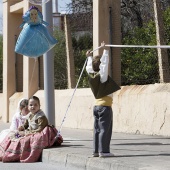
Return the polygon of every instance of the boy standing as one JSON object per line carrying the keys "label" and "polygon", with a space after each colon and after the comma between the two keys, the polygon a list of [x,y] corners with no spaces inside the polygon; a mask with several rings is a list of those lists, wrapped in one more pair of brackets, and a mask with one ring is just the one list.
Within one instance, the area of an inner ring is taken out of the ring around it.
{"label": "boy standing", "polygon": [[[108,74],[109,58],[109,51],[104,49],[103,54],[102,56],[98,56],[92,57],[89,50],[85,53],[88,58],[86,69],[89,79],[89,85],[93,93],[96,100],[95,101],[95,105],[93,109],[94,121],[94,125],[93,144],[93,156],[96,157],[110,157],[114,156],[110,151],[110,142],[112,134],[112,124],[113,118],[112,107],[112,93],[120,89],[120,88],[113,80]],[[102,44],[103,48],[105,46],[104,41]]]}

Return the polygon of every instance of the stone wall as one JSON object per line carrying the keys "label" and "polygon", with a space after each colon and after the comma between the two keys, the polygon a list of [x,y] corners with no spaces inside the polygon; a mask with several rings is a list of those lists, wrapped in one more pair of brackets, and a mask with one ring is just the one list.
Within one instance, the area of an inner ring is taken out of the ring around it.
{"label": "stone wall", "polygon": [[[123,87],[113,95],[113,131],[116,132],[133,133],[140,134],[159,135],[170,136],[170,99],[170,84],[154,84],[152,85],[143,85],[125,86]],[[86,88],[87,89],[77,89],[71,103],[70,102],[74,89],[64,90],[55,90],[55,110],[56,126],[57,128],[62,127],[74,128],[85,129],[93,129],[93,113],[94,98],[90,89]],[[45,107],[44,98],[44,91],[41,90],[34,94],[39,97],[41,101],[41,108],[43,111]],[[10,107],[11,117],[14,112],[15,104],[14,100],[16,100],[15,97],[10,97]],[[62,123],[63,118],[64,120],[63,124]],[[0,100],[2,101],[1,95]],[[68,112],[66,111],[68,107]],[[66,116],[65,120],[64,116]]]}
{"label": "stone wall", "polygon": [[159,135],[170,136],[170,101],[170,84],[153,84],[155,85],[135,86],[130,86],[122,87],[122,89],[114,95],[114,101],[113,105],[114,115],[114,123],[113,130],[116,132],[135,133],[140,134]]}

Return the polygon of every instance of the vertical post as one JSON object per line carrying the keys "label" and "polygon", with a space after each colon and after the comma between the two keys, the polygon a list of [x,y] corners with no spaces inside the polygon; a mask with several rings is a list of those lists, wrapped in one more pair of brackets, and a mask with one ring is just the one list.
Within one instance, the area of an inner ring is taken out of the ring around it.
{"label": "vertical post", "polygon": [[[102,0],[94,0],[93,3],[93,48],[97,48],[103,40],[107,44],[110,42],[108,41],[112,41],[112,44],[121,44],[121,26],[120,9],[121,1],[119,0],[105,0],[105,2],[104,4]],[[110,62],[113,69],[112,73],[110,73],[111,77],[112,75],[114,80],[117,84],[121,85],[121,53],[120,48],[111,48],[111,53],[112,61]],[[93,55],[95,55],[102,54],[102,50],[104,49],[98,49],[100,50],[94,52]],[[112,23],[112,28],[110,28],[109,20],[112,20],[110,23]],[[109,11],[109,7],[111,7],[110,9],[110,13]],[[112,36],[112,40],[111,38],[110,36]],[[114,59],[113,57],[114,55]]]}
{"label": "vertical post", "polygon": [[[93,47],[94,49],[98,47],[103,41],[107,44],[108,44],[109,40],[109,31],[108,33],[109,27],[109,20],[106,18],[109,18],[108,9],[108,0],[107,0],[104,4],[102,0],[94,0],[93,3]],[[101,55],[103,53],[103,49],[99,49],[93,53],[94,57],[96,55]],[[104,25],[106,26],[103,26]]]}
{"label": "vertical post", "polygon": [[[49,123],[55,125],[55,105],[54,88],[54,55],[53,50],[51,50],[49,51],[43,55],[44,61],[44,88],[45,96],[44,94],[45,100],[45,113],[49,121]],[[44,20],[51,26],[52,26],[52,1],[48,1],[47,3],[43,3],[42,6],[42,11]],[[49,27],[47,27],[48,31],[52,34],[52,28],[50,31]]]}
{"label": "vertical post", "polygon": [[[121,17],[120,13],[121,9],[121,0],[108,0],[109,2],[109,7],[111,7],[110,17],[112,25],[112,31],[110,36],[112,36],[112,44],[121,44]],[[119,85],[121,85],[121,48],[111,48],[112,54],[111,59],[112,57],[112,65],[113,71],[111,75],[112,75],[115,82]]]}
{"label": "vertical post", "polygon": [[68,19],[66,15],[64,16],[65,30],[66,46],[67,62],[67,67],[68,83],[68,87],[69,89],[74,88],[76,87],[75,72],[74,58],[73,53],[72,41],[71,36],[70,27]]}
{"label": "vertical post", "polygon": [[8,122],[11,121],[10,116],[9,107],[10,103],[9,99],[16,91],[16,81],[15,76],[16,72],[15,65],[15,54],[14,50],[15,46],[15,35],[19,33],[18,32],[19,29],[14,29],[15,27],[21,23],[20,15],[12,15],[10,12],[10,8],[13,3],[13,1],[11,0],[3,0],[3,107],[2,105],[3,109],[2,118],[4,122]]}
{"label": "vertical post", "polygon": [[[161,7],[160,3],[161,2],[157,0],[153,0],[154,10],[155,21],[156,29],[156,35],[157,45],[162,45],[166,44],[165,41],[165,33],[163,20]],[[157,49],[158,55],[159,70],[160,82],[161,83],[166,83],[170,82],[170,71],[169,67],[168,56],[167,49],[163,49],[159,48]]]}
{"label": "vertical post", "polygon": [[[109,40],[110,44],[113,44],[113,39],[112,38],[113,34],[112,29],[112,7],[109,7],[109,35],[110,33]],[[112,54],[112,50],[110,46],[110,75],[113,79],[113,58],[114,56]]]}

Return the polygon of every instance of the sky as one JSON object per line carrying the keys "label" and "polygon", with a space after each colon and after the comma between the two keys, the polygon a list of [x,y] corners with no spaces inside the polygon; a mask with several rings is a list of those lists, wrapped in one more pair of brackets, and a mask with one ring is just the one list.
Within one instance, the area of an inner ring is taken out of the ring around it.
{"label": "sky", "polygon": [[58,0],[59,11],[60,13],[64,13],[66,9],[66,4],[71,3],[71,0]]}
{"label": "sky", "polygon": [[[70,0],[58,0],[58,9],[60,13],[65,13],[66,8],[66,4],[70,3],[72,1]],[[2,33],[2,20],[3,16],[2,15],[2,0],[0,0],[0,33]]]}

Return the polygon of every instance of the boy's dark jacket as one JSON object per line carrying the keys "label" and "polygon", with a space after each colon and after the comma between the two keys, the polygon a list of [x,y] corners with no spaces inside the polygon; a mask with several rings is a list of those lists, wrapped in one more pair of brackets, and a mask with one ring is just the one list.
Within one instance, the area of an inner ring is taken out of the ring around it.
{"label": "boy's dark jacket", "polygon": [[119,87],[114,80],[109,76],[108,77],[107,81],[103,83],[100,82],[100,75],[98,72],[96,75],[92,74],[89,74],[89,85],[93,93],[95,98],[98,99],[108,95],[120,89],[120,85]]}

